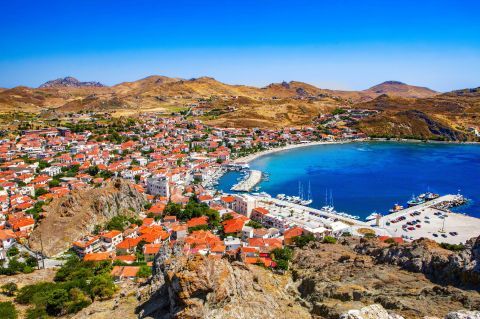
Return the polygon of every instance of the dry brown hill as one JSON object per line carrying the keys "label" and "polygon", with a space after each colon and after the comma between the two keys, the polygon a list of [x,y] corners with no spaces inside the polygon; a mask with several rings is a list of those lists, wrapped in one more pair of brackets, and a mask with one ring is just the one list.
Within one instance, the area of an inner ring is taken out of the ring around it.
{"label": "dry brown hill", "polygon": [[364,91],[364,92],[378,94],[376,95],[387,94],[393,96],[408,98],[421,98],[432,97],[440,93],[425,87],[414,86],[410,85],[397,81],[387,81],[380,84],[374,86]]}
{"label": "dry brown hill", "polygon": [[361,122],[358,127],[372,136],[395,136],[425,138],[462,139],[470,127],[478,127],[479,123],[477,116],[480,109],[479,103],[480,99],[478,89],[469,89],[440,94],[427,88],[409,85],[395,81],[388,81],[363,91],[348,91],[321,89],[313,85],[297,81],[274,83],[262,88],[250,86],[225,84],[210,77],[184,79],[153,75],[133,82],[126,82],[110,87],[103,87],[84,85],[51,85],[45,88],[34,88],[22,87],[0,90],[0,112],[22,111],[35,113],[54,109],[57,114],[88,110],[109,112],[115,115],[133,115],[142,112],[162,112],[168,114],[186,109],[193,105],[202,107],[201,119],[213,125],[243,127],[277,127],[310,125],[314,117],[321,113],[328,112],[339,107],[345,108],[354,107],[381,110],[380,114]]}
{"label": "dry brown hill", "polygon": [[[387,82],[365,91],[345,91],[321,89],[306,83],[295,81],[270,84],[263,88],[259,88],[251,86],[226,84],[209,77],[201,77],[188,80],[154,75],[137,81],[121,83],[111,87],[105,87],[97,82],[81,82],[74,78],[69,77],[46,82],[39,88],[18,87],[10,89],[0,89],[0,112],[18,111],[35,112],[53,108],[68,112],[84,110],[111,111],[153,111],[177,109],[200,99],[222,98],[227,99],[241,97],[262,101],[265,105],[272,99],[317,98],[331,98],[351,102],[369,101],[384,92],[394,96],[421,97],[434,94],[432,90],[401,84],[391,84]],[[383,89],[373,89],[379,86]]]}
{"label": "dry brown hill", "polygon": [[355,104],[357,108],[373,109],[381,111],[378,115],[363,120],[358,127],[363,131],[374,136],[383,136],[428,139],[435,138],[449,140],[464,140],[470,127],[478,127],[480,123],[478,116],[480,112],[480,94],[473,89],[446,93],[427,98],[405,98],[382,95],[371,101]]}

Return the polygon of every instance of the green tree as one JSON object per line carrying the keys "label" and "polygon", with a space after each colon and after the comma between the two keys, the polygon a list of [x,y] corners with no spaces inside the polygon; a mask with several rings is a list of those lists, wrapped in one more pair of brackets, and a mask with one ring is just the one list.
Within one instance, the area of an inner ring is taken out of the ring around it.
{"label": "green tree", "polygon": [[302,248],[310,242],[315,240],[315,237],[311,234],[306,234],[308,235],[303,235],[294,237],[293,240],[295,246]]}
{"label": "green tree", "polygon": [[137,274],[138,277],[141,278],[147,278],[151,276],[152,272],[152,268],[146,265],[141,265],[140,268],[139,272]]}
{"label": "green tree", "polygon": [[46,189],[42,188],[38,188],[35,192],[35,197],[38,197],[46,194],[49,192]]}
{"label": "green tree", "polygon": [[61,314],[64,311],[65,305],[69,300],[69,296],[67,291],[66,290],[61,288],[57,288],[49,292],[46,297],[46,302],[45,306],[46,312],[50,315],[56,316]]}
{"label": "green tree", "polygon": [[116,288],[114,284],[110,275],[105,274],[103,275],[95,276],[91,281],[89,286],[89,290],[90,294],[93,298],[97,297],[101,299],[107,299],[113,296],[115,292]]}

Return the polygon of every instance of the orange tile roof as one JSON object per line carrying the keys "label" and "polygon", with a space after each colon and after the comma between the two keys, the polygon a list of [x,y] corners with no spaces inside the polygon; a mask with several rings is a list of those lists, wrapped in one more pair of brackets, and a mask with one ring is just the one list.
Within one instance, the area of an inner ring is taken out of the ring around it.
{"label": "orange tile roof", "polygon": [[155,254],[160,250],[161,244],[146,244],[144,247],[144,254],[154,255]]}
{"label": "orange tile roof", "polygon": [[300,227],[294,227],[289,229],[284,232],[284,238],[290,238],[300,236],[303,234],[303,229]]}
{"label": "orange tile roof", "polygon": [[208,217],[206,216],[202,216],[194,218],[193,218],[187,221],[187,224],[188,228],[205,225],[209,224],[208,223]]}
{"label": "orange tile roof", "polygon": [[107,238],[111,239],[123,233],[117,230],[112,230],[112,231],[102,234],[101,237]]}
{"label": "orange tile roof", "polygon": [[118,260],[126,262],[135,262],[136,260],[136,256],[132,255],[120,255],[113,258],[116,260]]}
{"label": "orange tile roof", "polygon": [[89,253],[84,256],[83,260],[86,261],[102,261],[112,259],[112,255],[108,252],[99,252],[97,253]]}
{"label": "orange tile roof", "polygon": [[21,218],[11,223],[13,229],[17,229],[22,227],[31,226],[35,224],[35,222],[33,218]]}
{"label": "orange tile roof", "polygon": [[227,234],[236,233],[242,231],[242,229],[245,223],[245,221],[239,218],[237,219],[232,219],[224,221],[222,224],[224,228],[224,233]]}
{"label": "orange tile roof", "polygon": [[225,197],[221,197],[221,200],[226,203],[230,203],[234,202],[235,199],[234,196],[223,196]]}
{"label": "orange tile roof", "polygon": [[141,238],[126,238],[115,247],[118,249],[129,249],[133,248],[137,246],[141,240]]}
{"label": "orange tile roof", "polygon": [[140,267],[136,266],[114,266],[111,272],[111,275],[117,277],[136,277],[136,276],[140,269]]}

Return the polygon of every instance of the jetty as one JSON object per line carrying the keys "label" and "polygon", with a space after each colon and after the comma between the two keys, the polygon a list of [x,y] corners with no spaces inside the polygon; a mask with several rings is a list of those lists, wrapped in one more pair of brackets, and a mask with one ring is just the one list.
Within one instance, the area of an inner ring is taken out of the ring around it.
{"label": "jetty", "polygon": [[248,192],[250,191],[261,181],[262,177],[262,172],[258,170],[251,170],[249,173],[248,177],[232,187],[231,190],[233,191],[244,192]]}
{"label": "jetty", "polygon": [[311,207],[298,204],[274,198],[261,196],[259,199],[265,202],[270,202],[276,204],[277,206],[286,208],[289,212],[293,210],[299,214],[303,214],[303,218],[305,219],[320,218],[324,223],[328,224],[327,218],[328,219],[340,221],[349,225],[356,226],[363,226],[368,228],[369,224],[363,221],[355,219],[340,215],[335,213],[324,210],[316,209]]}

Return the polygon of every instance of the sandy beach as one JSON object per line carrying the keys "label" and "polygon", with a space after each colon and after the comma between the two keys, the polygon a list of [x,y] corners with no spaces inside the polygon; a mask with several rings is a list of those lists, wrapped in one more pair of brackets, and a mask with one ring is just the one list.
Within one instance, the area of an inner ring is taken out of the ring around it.
{"label": "sandy beach", "polygon": [[295,144],[290,144],[282,147],[272,148],[259,152],[242,157],[237,158],[232,162],[237,163],[248,163],[262,156],[278,152],[285,151],[305,147],[318,145],[337,144],[341,144],[353,142],[354,141],[316,141],[312,142]]}

